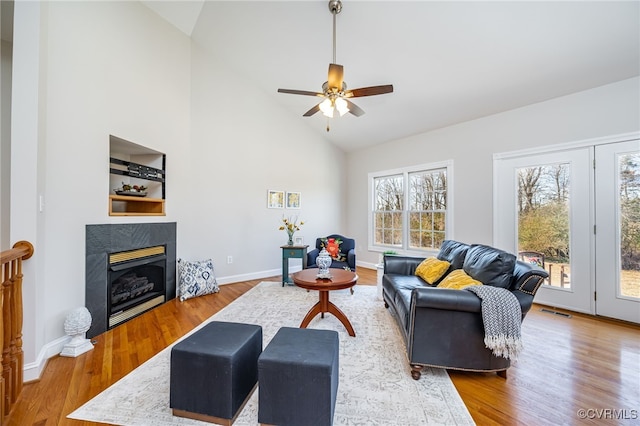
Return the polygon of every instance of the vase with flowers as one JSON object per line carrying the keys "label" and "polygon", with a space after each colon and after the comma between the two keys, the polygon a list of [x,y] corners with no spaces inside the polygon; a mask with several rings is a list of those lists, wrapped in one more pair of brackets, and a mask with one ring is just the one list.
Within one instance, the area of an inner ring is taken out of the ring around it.
{"label": "vase with flowers", "polygon": [[279,228],[279,230],[285,230],[288,235],[288,240],[287,245],[291,246],[294,245],[293,238],[295,232],[300,230],[302,225],[304,225],[303,221],[298,222],[298,217],[296,216],[295,218],[287,217],[289,218],[283,217],[282,220],[282,224]]}

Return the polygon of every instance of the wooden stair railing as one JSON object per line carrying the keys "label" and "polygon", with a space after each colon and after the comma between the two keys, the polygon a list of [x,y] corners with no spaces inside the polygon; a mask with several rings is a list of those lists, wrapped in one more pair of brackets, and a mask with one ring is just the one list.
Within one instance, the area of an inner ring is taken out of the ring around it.
{"label": "wooden stair railing", "polygon": [[1,251],[0,256],[2,268],[0,299],[0,345],[2,343],[0,383],[0,425],[4,424],[5,417],[9,414],[13,405],[17,400],[23,385],[23,372],[24,364],[22,343],[23,312],[22,299],[22,261],[28,259],[33,255],[34,249],[33,245],[27,241],[18,241],[11,250]]}

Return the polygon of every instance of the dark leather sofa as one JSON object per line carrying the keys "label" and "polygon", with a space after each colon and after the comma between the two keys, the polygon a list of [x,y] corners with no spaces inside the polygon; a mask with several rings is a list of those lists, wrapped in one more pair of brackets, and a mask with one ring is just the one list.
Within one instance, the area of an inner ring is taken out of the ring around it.
{"label": "dark leather sofa", "polygon": [[[430,285],[415,274],[416,268],[425,258],[397,256],[384,256],[383,295],[385,306],[395,318],[406,343],[406,351],[413,379],[419,380],[423,366],[483,372],[496,372],[505,379],[510,359],[494,356],[491,350],[484,346],[484,329],[481,310],[481,300],[473,293],[469,291],[436,287],[439,281]],[[548,274],[542,269],[534,265],[517,260],[515,255],[486,245],[469,245],[451,240],[445,240],[436,258],[450,262],[451,266],[442,278],[455,269],[463,269],[468,275],[484,284],[507,288],[515,295],[521,306],[523,320],[531,306],[536,292]]]}

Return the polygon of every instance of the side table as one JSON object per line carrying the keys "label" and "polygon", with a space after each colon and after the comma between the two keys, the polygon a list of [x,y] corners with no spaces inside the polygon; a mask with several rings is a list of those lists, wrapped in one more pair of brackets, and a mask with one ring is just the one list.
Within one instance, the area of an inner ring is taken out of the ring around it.
{"label": "side table", "polygon": [[302,269],[307,269],[307,251],[308,245],[292,245],[294,246],[285,245],[281,246],[282,250],[282,282],[283,288],[285,284],[293,285],[293,281],[289,278],[289,259],[294,258],[302,258]]}

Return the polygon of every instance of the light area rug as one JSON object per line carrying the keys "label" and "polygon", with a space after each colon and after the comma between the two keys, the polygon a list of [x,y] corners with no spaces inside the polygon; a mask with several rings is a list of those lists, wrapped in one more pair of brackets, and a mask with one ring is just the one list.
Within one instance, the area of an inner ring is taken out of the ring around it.
{"label": "light area rug", "polygon": [[[445,370],[425,367],[420,381],[412,380],[402,337],[395,322],[378,297],[374,286],[356,286],[353,296],[348,290],[332,291],[329,299],[346,314],[355,329],[356,337],[349,336],[341,323],[332,314],[325,314],[325,319],[318,316],[309,324],[309,328],[337,330],[339,334],[339,384],[333,425],[463,425],[475,424]],[[72,413],[67,417],[75,419],[119,425],[202,425],[207,423],[173,416],[169,404],[170,346]],[[318,301],[318,293],[290,286],[283,287],[277,282],[262,282],[216,314],[189,334],[213,320],[247,323],[261,325],[263,329],[263,349],[281,326],[298,327],[309,309]],[[258,425],[258,387],[233,425]]]}

